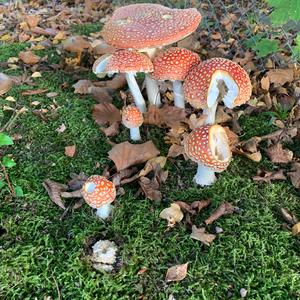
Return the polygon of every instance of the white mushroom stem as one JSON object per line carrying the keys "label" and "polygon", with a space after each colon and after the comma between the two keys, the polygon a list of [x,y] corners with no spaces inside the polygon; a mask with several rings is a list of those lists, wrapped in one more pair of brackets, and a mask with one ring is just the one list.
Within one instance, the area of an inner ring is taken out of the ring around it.
{"label": "white mushroom stem", "polygon": [[173,88],[174,100],[174,104],[176,107],[183,108],[184,110],[185,106],[184,97],[183,92],[182,81],[176,80],[174,80],[173,83]]}
{"label": "white mushroom stem", "polygon": [[112,209],[111,208],[111,204],[107,204],[103,205],[99,208],[97,209],[96,214],[99,217],[104,220],[108,218],[110,214]]}
{"label": "white mushroom stem", "polygon": [[215,172],[210,168],[200,164],[198,164],[197,172],[195,176],[194,175],[194,180],[198,185],[203,186],[208,186],[213,184],[216,180]]}
{"label": "white mushroom stem", "polygon": [[148,99],[150,104],[159,107],[161,106],[161,98],[157,80],[151,78],[149,74],[145,74],[145,80],[146,88]]}
{"label": "white mushroom stem", "polygon": [[131,140],[136,141],[137,141],[141,140],[140,131],[139,127],[134,127],[136,128],[130,128],[130,136]]}
{"label": "white mushroom stem", "polygon": [[140,110],[143,113],[147,112],[146,111],[146,104],[144,99],[142,95],[139,87],[136,81],[134,73],[126,73],[126,79],[129,87],[134,99],[134,101],[136,105]]}
{"label": "white mushroom stem", "polygon": [[218,103],[217,101],[213,104],[214,105],[203,110],[203,114],[206,115],[207,115],[207,117],[205,121],[205,125],[208,124],[214,124],[215,122],[216,111]]}

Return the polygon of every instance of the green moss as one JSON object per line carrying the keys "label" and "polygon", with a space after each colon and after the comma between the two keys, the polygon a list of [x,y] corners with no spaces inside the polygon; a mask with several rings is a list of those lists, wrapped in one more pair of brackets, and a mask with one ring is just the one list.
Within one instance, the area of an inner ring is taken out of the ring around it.
{"label": "green moss", "polygon": [[102,29],[103,24],[99,22],[98,22],[94,24],[90,23],[91,24],[82,24],[74,25],[72,28],[72,33],[74,34],[81,35],[85,35],[87,36],[91,34],[91,33],[98,32]]}
{"label": "green moss", "polygon": [[[250,299],[300,299],[299,249],[297,239],[281,227],[283,221],[278,212],[279,207],[285,207],[299,214],[300,209],[299,198],[296,191],[288,181],[269,184],[255,184],[251,178],[259,167],[274,167],[266,158],[259,165],[240,157],[235,157],[228,170],[218,175],[218,181],[212,187],[200,188],[192,182],[197,167],[190,161],[184,161],[182,157],[168,161],[169,178],[162,188],[163,198],[162,203],[155,203],[141,196],[135,197],[138,187],[135,182],[125,187],[126,194],[118,197],[114,207],[113,218],[105,223],[96,218],[91,208],[86,205],[69,213],[61,220],[63,211],[51,201],[42,186],[42,182],[47,178],[66,183],[70,173],[84,171],[87,175],[101,174],[106,165],[114,166],[106,156],[111,146],[91,117],[91,111],[94,101],[90,98],[74,94],[72,86],[77,80],[73,75],[61,71],[51,72],[44,71],[41,78],[33,79],[36,84],[35,88],[47,88],[49,92],[58,92],[53,100],[44,95],[20,96],[20,92],[29,88],[24,85],[16,86],[7,94],[15,97],[18,107],[27,106],[28,112],[17,119],[10,134],[22,134],[22,139],[9,148],[18,165],[10,170],[11,180],[22,186],[25,194],[23,198],[12,199],[7,193],[1,192],[0,211],[0,298],[9,300],[43,298],[48,296],[54,299],[58,298],[57,286],[62,299],[140,299],[167,299],[171,293],[177,299],[225,299],[232,292],[232,299],[240,299],[239,290],[246,287]],[[240,213],[221,218],[207,229],[213,233],[215,225],[222,227],[224,231],[209,248],[188,237],[190,233],[182,223],[167,231],[165,221],[159,219],[159,212],[175,200],[191,201],[212,198],[212,205],[201,214],[192,218],[196,226],[201,226],[206,217],[214,211],[222,201],[229,201],[240,208]],[[86,256],[90,238],[114,239],[119,248],[120,270],[114,274],[104,274],[94,271]],[[275,129],[268,125],[269,117],[261,115],[241,118],[240,122],[245,134],[243,138],[269,133]],[[142,126],[143,141],[152,139],[164,156],[169,149],[163,140],[165,129]],[[164,278],[169,266],[189,262],[188,276],[181,282],[166,284]],[[16,56],[23,46],[12,45],[11,51],[6,44],[0,53],[0,59]],[[33,113],[32,101],[40,101],[40,107],[50,110],[45,115],[49,121],[44,121]],[[72,158],[64,156],[64,146],[76,145],[76,155]],[[128,131],[121,126],[120,135],[112,140],[119,142],[127,140]],[[65,133],[55,131],[62,124],[66,125]],[[138,275],[138,271],[144,267],[148,268],[145,273]],[[68,88],[61,89],[60,85],[66,81]],[[80,77],[88,78],[92,73],[85,73]],[[5,111],[5,119],[9,119],[10,113]],[[1,105],[10,104],[2,98]],[[116,96],[115,101],[120,106],[120,100]],[[52,103],[58,108],[54,111],[51,107]]]}

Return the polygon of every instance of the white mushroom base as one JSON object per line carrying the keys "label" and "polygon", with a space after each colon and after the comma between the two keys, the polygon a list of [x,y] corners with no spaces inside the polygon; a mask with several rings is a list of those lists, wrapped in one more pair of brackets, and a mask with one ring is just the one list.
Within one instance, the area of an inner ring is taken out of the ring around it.
{"label": "white mushroom base", "polygon": [[131,140],[136,141],[142,140],[141,139],[141,137],[139,127],[134,127],[136,128],[130,128],[130,136]]}
{"label": "white mushroom base", "polygon": [[151,78],[149,74],[145,74],[145,80],[146,88],[148,99],[150,104],[159,107],[161,106],[161,98],[158,83],[156,80]]}
{"label": "white mushroom base", "polygon": [[213,184],[216,180],[215,172],[210,168],[200,164],[198,164],[197,172],[195,176],[194,175],[194,180],[198,185],[203,186],[208,186]]}
{"label": "white mushroom base", "polygon": [[111,205],[112,204],[106,204],[104,205],[103,205],[99,208],[97,209],[96,214],[98,217],[104,220],[108,218],[112,210]]}

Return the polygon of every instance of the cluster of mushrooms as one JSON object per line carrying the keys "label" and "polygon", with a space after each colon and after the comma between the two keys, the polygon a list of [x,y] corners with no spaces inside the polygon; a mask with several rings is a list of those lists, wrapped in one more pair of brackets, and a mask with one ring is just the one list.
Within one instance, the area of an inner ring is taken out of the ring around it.
{"label": "cluster of mushrooms", "polygon": [[[223,127],[214,123],[217,105],[222,100],[226,107],[232,108],[245,103],[250,99],[252,89],[251,82],[247,73],[241,66],[230,60],[222,58],[214,58],[201,62],[199,55],[187,49],[176,47],[164,48],[192,34],[198,26],[201,20],[201,15],[195,8],[187,9],[172,9],[156,4],[133,4],[116,9],[112,16],[104,26],[102,36],[107,44],[118,49],[113,53],[102,56],[96,60],[93,66],[93,72],[100,78],[118,73],[124,73],[135,104],[124,107],[122,114],[122,122],[124,126],[130,129],[130,138],[135,141],[141,140],[139,128],[143,122],[143,114],[148,108],[135,78],[136,73],[141,72],[145,73],[145,83],[149,105],[162,106],[158,82],[168,80],[173,81],[173,97],[175,106],[185,110],[185,100],[195,109],[202,109],[207,118],[204,126],[195,129],[185,138],[183,143],[186,155],[198,164],[197,172],[193,180],[202,187],[213,184],[216,180],[215,172],[222,172],[228,167],[232,155],[227,134]],[[87,180],[82,189],[83,197],[89,205],[97,209],[97,215],[105,220],[110,214],[110,204],[115,200],[116,190],[112,182],[102,176],[94,175]]]}

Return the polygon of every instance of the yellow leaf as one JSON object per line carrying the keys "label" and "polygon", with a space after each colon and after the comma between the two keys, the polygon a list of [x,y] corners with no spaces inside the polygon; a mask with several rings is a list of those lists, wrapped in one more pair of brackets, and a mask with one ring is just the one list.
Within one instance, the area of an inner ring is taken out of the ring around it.
{"label": "yellow leaf", "polygon": [[292,234],[294,235],[298,235],[300,232],[300,222],[296,223],[292,228]]}

